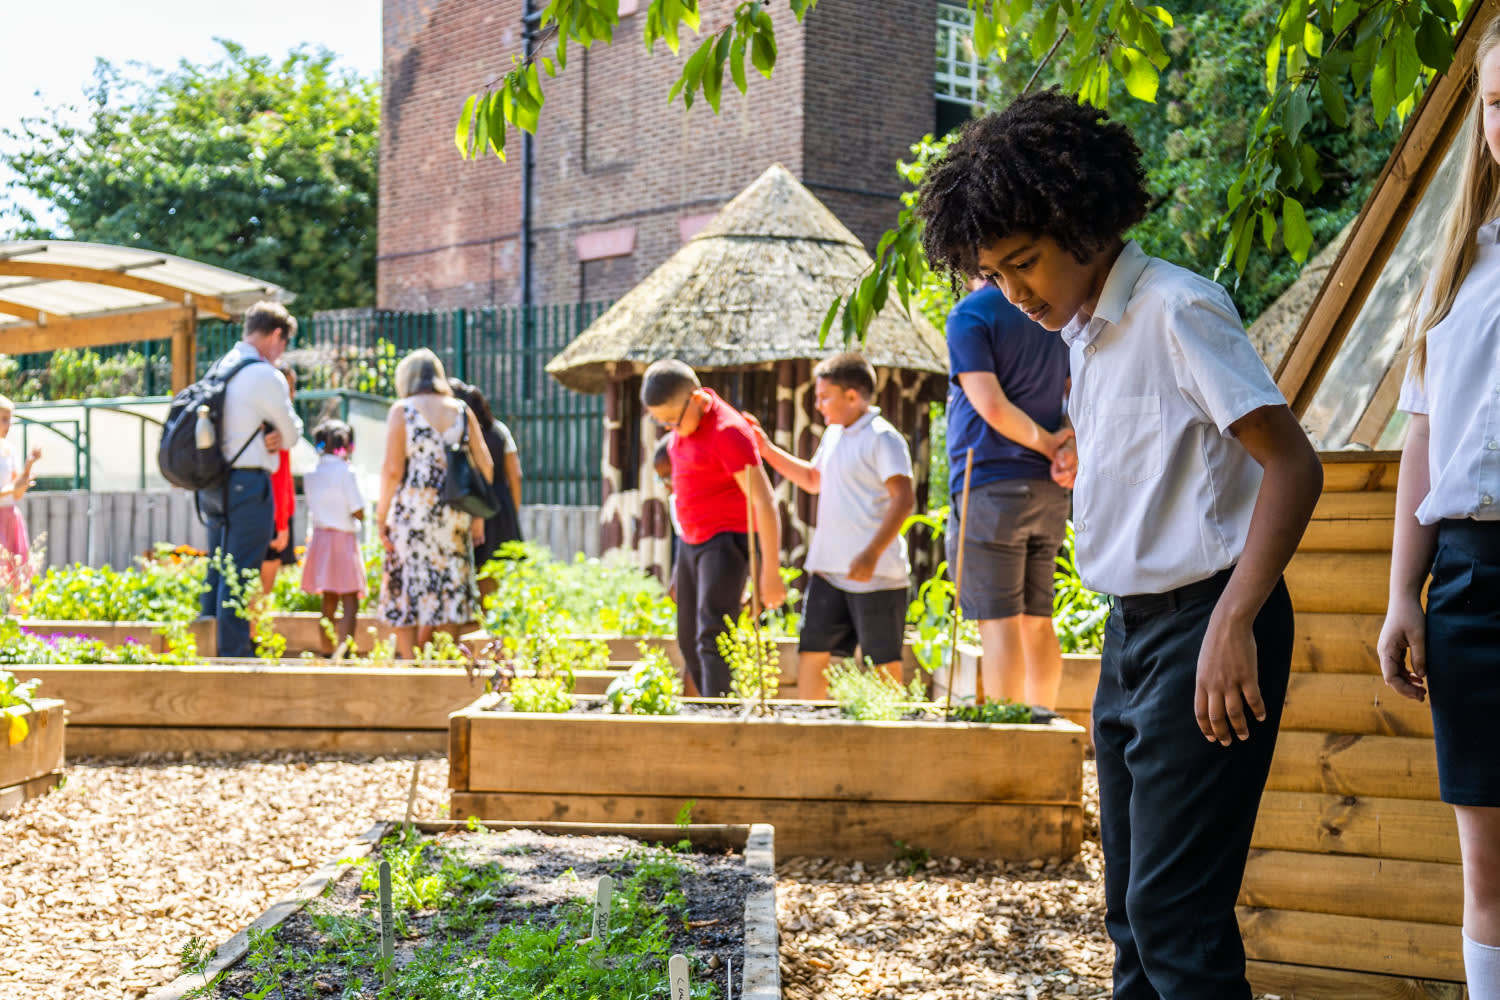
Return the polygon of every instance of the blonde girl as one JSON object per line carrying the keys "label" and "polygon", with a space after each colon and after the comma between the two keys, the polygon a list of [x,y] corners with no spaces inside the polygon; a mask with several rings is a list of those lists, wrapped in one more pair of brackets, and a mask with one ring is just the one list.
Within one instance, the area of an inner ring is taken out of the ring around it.
{"label": "blonde girl", "polygon": [[40,447],[33,447],[25,462],[18,467],[15,450],[7,439],[13,419],[14,405],[9,398],[0,395],[0,587],[24,586],[30,578],[30,550],[25,522],[17,503],[32,485],[32,469],[42,455]]}
{"label": "blonde girl", "polygon": [[[1492,730],[1500,705],[1500,19],[1486,25],[1476,49],[1476,108],[1463,140],[1463,177],[1451,207],[1439,252],[1409,331],[1409,361],[1399,406],[1411,416],[1401,463],[1388,609],[1378,646],[1384,678],[1396,692],[1419,701],[1430,696],[1442,798],[1455,809],[1464,873],[1463,951],[1470,997],[1500,999],[1500,757]],[[1430,576],[1426,611],[1420,595]]]}

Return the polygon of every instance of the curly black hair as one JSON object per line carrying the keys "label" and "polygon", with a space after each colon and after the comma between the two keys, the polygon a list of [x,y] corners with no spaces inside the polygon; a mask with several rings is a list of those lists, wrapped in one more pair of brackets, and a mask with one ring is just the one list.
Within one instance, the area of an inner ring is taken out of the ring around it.
{"label": "curly black hair", "polygon": [[1049,236],[1081,262],[1110,245],[1146,214],[1149,202],[1140,150],[1126,126],[1108,121],[1107,113],[1054,88],[1018,98],[1005,110],[970,122],[948,152],[928,170],[919,192],[916,213],[924,221],[923,244],[930,266],[957,275],[975,275],[979,248],[1015,234]]}

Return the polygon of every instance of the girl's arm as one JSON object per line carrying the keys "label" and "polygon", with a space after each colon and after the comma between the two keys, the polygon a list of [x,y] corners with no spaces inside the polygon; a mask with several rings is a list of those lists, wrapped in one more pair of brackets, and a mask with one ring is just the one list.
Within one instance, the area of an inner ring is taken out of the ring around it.
{"label": "girl's arm", "polygon": [[398,402],[392,406],[388,416],[385,455],[381,470],[380,491],[376,509],[376,520],[379,532],[387,547],[390,547],[387,521],[390,507],[405,470],[406,456],[405,450],[404,403]]}
{"label": "girl's arm", "polygon": [[522,504],[522,469],[517,452],[509,452],[504,455],[504,467],[506,479],[518,514]]}
{"label": "girl's arm", "polygon": [[1420,594],[1431,567],[1436,545],[1437,526],[1421,525],[1414,513],[1430,491],[1429,441],[1430,425],[1427,414],[1412,414],[1401,460],[1398,479],[1388,609],[1377,645],[1382,672],[1387,684],[1398,693],[1421,702],[1425,696],[1425,619]]}
{"label": "girl's arm", "polygon": [[1322,489],[1323,469],[1317,454],[1288,406],[1264,406],[1235,421],[1229,429],[1263,470],[1263,478],[1252,513],[1244,550],[1210,619],[1198,661],[1195,713],[1204,737],[1228,747],[1236,736],[1243,741],[1250,737],[1244,709],[1247,705],[1258,721],[1266,717],[1258,682],[1258,664],[1252,627],[1255,620],[1297,548]]}

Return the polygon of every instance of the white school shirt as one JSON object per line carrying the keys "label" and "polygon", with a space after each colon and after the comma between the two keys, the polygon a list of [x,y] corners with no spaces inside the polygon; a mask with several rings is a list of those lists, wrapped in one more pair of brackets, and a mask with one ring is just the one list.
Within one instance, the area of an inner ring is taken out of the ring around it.
{"label": "white school shirt", "polygon": [[903,588],[909,583],[909,566],[905,539],[900,534],[879,556],[872,580],[855,582],[846,575],[853,558],[872,541],[892,502],[884,483],[893,476],[912,476],[912,467],[906,438],[873,407],[847,428],[837,424],[826,427],[811,463],[821,474],[817,521],[803,566],[808,573],[820,573],[842,590],[860,593]]}
{"label": "white school shirt", "polygon": [[1072,385],[1068,409],[1080,450],[1073,502],[1078,565],[1084,585],[1103,594],[1127,595],[1165,592],[1206,578],[1236,563],[1243,550],[1263,470],[1227,431],[1236,420],[1261,407],[1286,403],[1248,338],[1229,295],[1217,282],[1148,255],[1130,240],[1112,267],[1092,317],[1076,316],[1061,332],[1069,346]]}
{"label": "white school shirt", "polygon": [[303,483],[309,523],[312,528],[330,529],[350,533],[359,533],[359,524],[353,513],[365,509],[365,501],[358,484],[356,473],[347,460],[334,455],[325,454],[319,457],[318,466],[304,477]]}
{"label": "white school shirt", "polygon": [[1475,259],[1446,317],[1428,331],[1425,376],[1419,379],[1409,364],[1398,405],[1400,410],[1429,416],[1429,491],[1415,513],[1419,522],[1427,526],[1452,517],[1500,521],[1500,245],[1500,220],[1492,220],[1478,229]]}
{"label": "white school shirt", "polygon": [[[236,469],[262,469],[275,473],[279,464],[279,454],[273,454],[265,447],[261,424],[268,423],[281,432],[283,447],[290,449],[302,432],[303,424],[293,408],[285,376],[272,364],[250,364],[233,378],[226,386],[220,447],[225,459],[230,461],[243,446],[245,452],[233,463]],[[222,363],[233,364],[233,359],[260,358],[259,352],[242,340],[230,350]]]}

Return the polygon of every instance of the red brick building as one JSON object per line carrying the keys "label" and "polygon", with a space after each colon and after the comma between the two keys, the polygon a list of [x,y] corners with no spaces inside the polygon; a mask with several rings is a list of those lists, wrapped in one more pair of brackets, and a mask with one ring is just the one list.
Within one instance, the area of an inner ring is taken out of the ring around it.
{"label": "red brick building", "polygon": [[[750,71],[750,94],[743,98],[727,83],[719,116],[698,102],[688,113],[665,97],[691,47],[674,57],[662,44],[647,58],[640,41],[646,0],[621,0],[622,20],[612,47],[570,51],[567,71],[543,82],[547,99],[534,149],[531,236],[534,303],[563,303],[617,298],[647,276],[719,209],[774,162],[783,164],[871,248],[897,215],[902,184],[893,167],[915,140],[937,128],[942,102],[935,98],[935,37],[941,4],[933,0],[823,0],[799,27],[784,2],[772,3],[780,54],[771,80]],[[521,137],[511,133],[508,162],[461,160],[452,138],[463,97],[480,89],[522,51],[522,0],[384,0],[384,90],[380,173],[378,303],[385,309],[422,309],[514,303],[521,300]],[[704,30],[728,23],[729,0],[703,0]]]}

